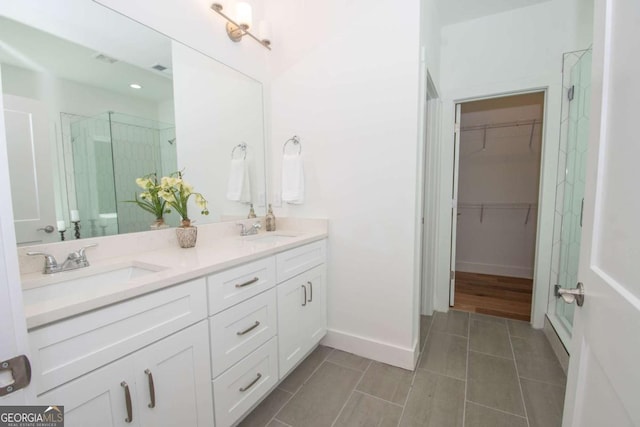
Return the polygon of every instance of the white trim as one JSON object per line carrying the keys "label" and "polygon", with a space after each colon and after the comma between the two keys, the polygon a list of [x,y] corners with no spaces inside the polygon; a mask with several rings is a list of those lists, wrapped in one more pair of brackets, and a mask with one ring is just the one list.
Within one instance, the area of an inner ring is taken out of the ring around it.
{"label": "white trim", "polygon": [[529,267],[513,266],[493,264],[479,263],[458,260],[456,262],[455,271],[485,274],[532,279],[533,277],[533,268]]}
{"label": "white trim", "polygon": [[327,346],[391,365],[410,370],[416,369],[415,368],[419,354],[419,338],[414,341],[413,348],[406,348],[376,340],[332,329],[328,329],[327,334],[320,343]]}

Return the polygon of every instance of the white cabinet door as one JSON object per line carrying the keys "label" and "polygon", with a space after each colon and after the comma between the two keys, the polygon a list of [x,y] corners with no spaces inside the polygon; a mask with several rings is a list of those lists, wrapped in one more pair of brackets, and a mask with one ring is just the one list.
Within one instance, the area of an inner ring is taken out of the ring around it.
{"label": "white cabinet door", "polygon": [[321,265],[278,285],[278,314],[279,366],[280,378],[284,377],[301,359],[326,333],[326,293],[325,266]]}
{"label": "white cabinet door", "polygon": [[208,427],[213,425],[213,404],[210,380],[211,374],[209,361],[208,328],[207,322],[204,320],[199,323],[149,346],[135,353],[134,365],[137,393],[137,405],[140,409],[141,425],[150,427],[197,426]]}
{"label": "white cabinet door", "polygon": [[[42,405],[57,405],[64,406],[65,418],[65,425],[69,427],[82,427],[86,426],[99,427],[132,426],[140,425],[139,413],[135,405],[136,386],[131,365],[131,356],[112,363],[42,395],[38,399],[38,403]],[[131,414],[127,410],[127,386],[131,404]],[[130,414],[132,419],[126,420]]]}

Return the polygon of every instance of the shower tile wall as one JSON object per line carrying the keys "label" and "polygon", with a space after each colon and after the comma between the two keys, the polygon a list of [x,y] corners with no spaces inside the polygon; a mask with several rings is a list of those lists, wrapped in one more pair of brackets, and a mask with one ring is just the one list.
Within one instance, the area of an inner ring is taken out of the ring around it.
{"label": "shower tile wall", "polygon": [[[591,51],[582,51],[565,54],[563,66],[563,93],[561,134],[558,167],[558,179],[556,193],[556,207],[554,229],[554,240],[552,252],[552,283],[571,288],[575,287],[577,282],[578,264],[580,250],[582,201],[584,196],[584,185],[589,125],[590,77]],[[555,314],[565,327],[570,332],[573,319],[574,305],[557,302]],[[568,93],[573,85],[573,101],[568,100]]]}

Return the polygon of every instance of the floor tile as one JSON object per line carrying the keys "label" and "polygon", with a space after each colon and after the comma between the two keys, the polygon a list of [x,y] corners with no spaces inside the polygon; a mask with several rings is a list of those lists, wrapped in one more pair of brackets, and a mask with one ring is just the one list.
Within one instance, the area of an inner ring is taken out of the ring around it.
{"label": "floor tile", "polygon": [[281,422],[275,419],[271,421],[266,427],[289,427],[288,425]]}
{"label": "floor tile", "polygon": [[334,350],[331,354],[327,359],[329,361],[338,365],[356,370],[363,371],[369,366],[370,360],[356,355],[351,353],[346,352],[339,350]]}
{"label": "floor tile", "polygon": [[467,402],[465,417],[465,427],[528,427],[526,418],[520,417],[477,405],[471,402]]}
{"label": "floor tile", "polygon": [[529,339],[511,337],[518,370],[519,376],[526,378],[563,386],[566,384],[566,376],[545,336],[540,335]]}
{"label": "floor tile", "polygon": [[469,366],[467,390],[467,400],[486,406],[514,414],[524,416],[524,409],[514,361],[469,351]]}
{"label": "floor tile", "polygon": [[400,424],[401,427],[462,427],[464,406],[465,382],[460,380],[425,371],[417,370],[413,386],[410,392]]}
{"label": "floor tile", "polygon": [[341,366],[325,361],[320,367],[276,416],[278,420],[295,427],[313,427],[330,426],[337,416],[361,377],[362,372]]}
{"label": "floor tile", "polygon": [[467,340],[466,338],[459,336],[436,332],[432,330],[429,335],[422,357],[420,359],[418,367],[421,369],[426,369],[433,372],[465,380],[466,376]]}
{"label": "floor tile", "polygon": [[409,392],[413,376],[413,372],[400,368],[374,361],[365,373],[362,379],[356,389],[363,392],[397,404],[403,405]]}
{"label": "floor tile", "polygon": [[537,330],[533,328],[529,322],[520,321],[516,320],[507,320],[509,332],[512,337],[529,338],[534,336],[542,332],[541,330]]}
{"label": "floor tile", "polygon": [[279,386],[282,389],[291,393],[295,393],[310,377],[313,373],[333,350],[332,348],[324,346],[318,346],[300,365],[291,372]]}
{"label": "floor tile", "polygon": [[450,310],[446,313],[440,312],[436,312],[433,318],[432,325],[432,331],[442,332],[466,337],[468,334],[468,329],[469,313],[455,310]]}
{"label": "floor tile", "polygon": [[469,349],[475,351],[501,357],[513,359],[513,354],[506,324],[489,321],[471,320],[469,343]]}
{"label": "floor tile", "polygon": [[475,320],[498,323],[507,325],[506,324],[506,319],[502,317],[493,316],[484,314],[476,313],[470,313],[470,319],[471,321]]}
{"label": "floor tile", "polygon": [[521,378],[522,389],[530,427],[560,427],[562,423],[562,416],[564,404],[564,400],[565,388],[561,386],[534,381]]}
{"label": "floor tile", "polygon": [[367,426],[388,427],[397,427],[399,421],[402,414],[402,407],[355,391],[352,395],[344,408],[334,426],[339,427]]}
{"label": "floor tile", "polygon": [[431,324],[432,320],[432,316],[428,316],[422,315],[420,317],[420,352],[424,346]]}
{"label": "floor tile", "polygon": [[286,391],[277,388],[271,392],[269,396],[258,405],[239,425],[239,427],[263,427],[270,421],[292,396],[292,394]]}

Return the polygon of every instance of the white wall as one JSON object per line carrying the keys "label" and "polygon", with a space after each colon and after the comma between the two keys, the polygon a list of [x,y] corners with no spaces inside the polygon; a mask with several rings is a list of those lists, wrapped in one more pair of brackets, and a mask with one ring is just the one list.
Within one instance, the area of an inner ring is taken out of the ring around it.
{"label": "white wall", "polygon": [[[533,278],[533,273],[536,231],[538,188],[540,172],[541,137],[541,125],[537,124],[533,129],[533,136],[530,146],[531,125],[488,129],[485,138],[483,129],[462,131],[460,139],[458,185],[458,211],[456,241],[456,271],[461,271],[517,277]],[[542,119],[542,104],[478,111],[462,113],[461,120],[462,127]]]}
{"label": "white wall", "polygon": [[[443,130],[452,129],[443,133],[440,161],[444,166],[441,177],[438,223],[440,231],[451,228],[450,206],[452,175],[453,147],[454,102],[467,99],[534,89],[546,89],[545,126],[542,160],[544,165],[541,178],[538,226],[537,265],[534,280],[535,289],[533,315],[534,326],[542,327],[549,281],[552,232],[559,131],[560,111],[562,53],[586,47],[581,45],[588,36],[578,37],[578,22],[577,5],[580,0],[553,0],[540,4],[444,27],[442,32],[441,71],[440,85],[443,96]],[[438,286],[435,297],[435,307],[443,311],[448,308],[449,291],[448,286],[450,241],[447,232],[441,232],[438,241]]]}
{"label": "white wall", "polygon": [[414,250],[415,228],[419,87],[419,1],[406,1],[401,8],[389,0],[372,3],[363,1],[345,2],[338,1],[306,2],[288,0],[269,3],[269,19],[275,28],[287,28],[291,36],[274,42],[279,47],[272,52],[273,68],[271,92],[274,188],[279,189],[278,177],[283,143],[294,134],[300,135],[306,171],[306,202],[300,206],[288,205],[276,210],[276,215],[329,218],[331,226],[328,251],[329,313],[329,333],[327,343],[376,359],[412,368],[417,334],[414,324]]}

